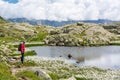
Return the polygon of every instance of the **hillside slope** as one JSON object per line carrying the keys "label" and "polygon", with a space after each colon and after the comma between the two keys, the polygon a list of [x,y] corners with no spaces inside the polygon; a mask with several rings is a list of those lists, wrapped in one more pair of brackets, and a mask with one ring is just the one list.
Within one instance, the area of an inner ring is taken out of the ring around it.
{"label": "hillside slope", "polygon": [[26,23],[12,23],[5,21],[1,16],[0,21],[0,41],[7,42],[18,42],[23,41],[23,40],[28,42],[29,41],[42,41],[43,39],[47,34],[46,30],[45,29],[46,26],[36,26],[38,25],[34,26]]}
{"label": "hillside slope", "polygon": [[0,24],[3,23],[9,22],[7,21],[3,18],[0,16]]}
{"label": "hillside slope", "polygon": [[[63,26],[64,27],[56,27],[58,28],[42,25],[35,25],[35,26],[25,23],[11,23],[6,21],[0,24],[0,39],[1,41],[10,42],[15,42],[24,41],[22,40],[29,42],[34,41],[43,41],[47,44],[45,45],[63,46],[87,46],[98,45],[109,44],[110,41],[115,39],[118,38],[114,34],[109,32],[106,30],[101,26],[97,24],[88,23],[84,23],[80,22]],[[1,16],[1,22],[6,20],[4,20]]]}

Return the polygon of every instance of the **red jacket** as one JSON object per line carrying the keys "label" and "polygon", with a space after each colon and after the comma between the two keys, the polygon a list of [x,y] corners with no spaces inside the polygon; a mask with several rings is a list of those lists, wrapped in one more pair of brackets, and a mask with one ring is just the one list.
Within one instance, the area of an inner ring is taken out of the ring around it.
{"label": "red jacket", "polygon": [[20,51],[24,53],[25,51],[25,44],[23,42],[21,45]]}

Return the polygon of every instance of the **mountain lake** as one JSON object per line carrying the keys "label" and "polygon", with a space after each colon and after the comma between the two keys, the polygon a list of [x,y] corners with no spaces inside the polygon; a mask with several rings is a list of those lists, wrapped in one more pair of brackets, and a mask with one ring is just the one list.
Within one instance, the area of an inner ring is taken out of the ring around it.
{"label": "mountain lake", "polygon": [[[55,58],[60,58],[65,60],[65,62],[73,64],[77,66],[94,66],[99,68],[108,69],[120,69],[120,46],[107,46],[91,47],[71,47],[55,46],[36,46],[34,47],[29,47],[30,49],[35,50],[35,52],[38,54],[36,55],[40,57]],[[69,56],[70,54],[70,58]]]}

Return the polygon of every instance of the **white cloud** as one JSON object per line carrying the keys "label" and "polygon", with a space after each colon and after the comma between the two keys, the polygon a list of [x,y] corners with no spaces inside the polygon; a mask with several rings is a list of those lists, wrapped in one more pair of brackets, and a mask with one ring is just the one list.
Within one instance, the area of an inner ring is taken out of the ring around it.
{"label": "white cloud", "polygon": [[120,1],[118,0],[18,0],[20,1],[16,4],[13,4],[5,2],[1,0],[0,1],[0,16],[2,16],[6,18],[10,18],[23,17],[30,19],[40,19],[57,20],[59,21],[64,20],[88,20],[105,19],[116,20],[120,20],[120,7],[119,9]]}

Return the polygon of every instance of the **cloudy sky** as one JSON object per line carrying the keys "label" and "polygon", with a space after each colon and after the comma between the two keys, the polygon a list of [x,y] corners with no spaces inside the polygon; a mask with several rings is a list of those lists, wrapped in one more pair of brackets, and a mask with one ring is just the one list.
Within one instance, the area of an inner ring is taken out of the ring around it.
{"label": "cloudy sky", "polygon": [[4,17],[5,18],[19,18],[24,17],[30,19],[42,19],[55,20],[59,21],[74,20],[92,20],[103,19],[116,20],[120,20],[120,0],[0,0],[0,16]]}

